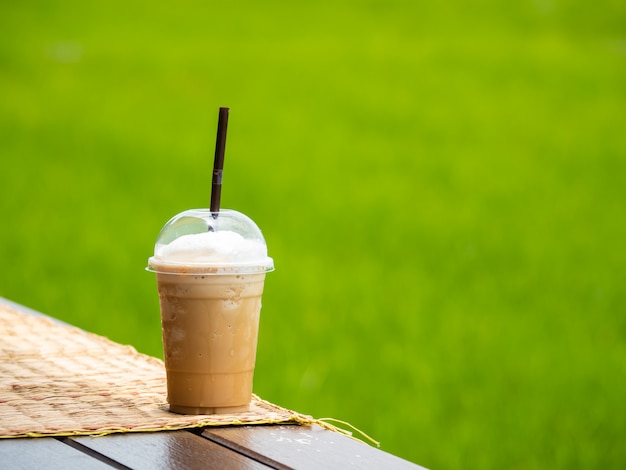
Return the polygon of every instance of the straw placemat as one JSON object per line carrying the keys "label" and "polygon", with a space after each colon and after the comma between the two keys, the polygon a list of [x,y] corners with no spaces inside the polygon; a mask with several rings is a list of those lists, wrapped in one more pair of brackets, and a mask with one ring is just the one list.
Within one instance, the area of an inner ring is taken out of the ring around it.
{"label": "straw placemat", "polygon": [[255,396],[248,413],[205,415],[178,415],[167,411],[165,370],[162,361],[139,353],[130,346],[124,346],[77,328],[55,322],[43,316],[30,315],[0,304],[0,438],[81,435],[100,435],[110,433],[169,430],[207,426],[286,423],[319,424],[327,428],[335,428],[325,423],[272,404]]}

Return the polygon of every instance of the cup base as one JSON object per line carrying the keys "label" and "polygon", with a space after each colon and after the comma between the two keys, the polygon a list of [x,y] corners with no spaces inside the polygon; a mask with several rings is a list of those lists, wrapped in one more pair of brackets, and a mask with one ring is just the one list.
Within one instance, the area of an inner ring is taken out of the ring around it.
{"label": "cup base", "polygon": [[248,412],[250,408],[249,404],[241,406],[227,407],[193,407],[170,404],[169,409],[172,412],[180,414],[191,415],[225,414],[230,414]]}

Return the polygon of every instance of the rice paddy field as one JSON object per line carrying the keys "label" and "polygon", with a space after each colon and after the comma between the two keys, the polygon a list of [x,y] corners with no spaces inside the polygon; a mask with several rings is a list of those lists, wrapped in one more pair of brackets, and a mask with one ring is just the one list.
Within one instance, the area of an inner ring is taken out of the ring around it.
{"label": "rice paddy field", "polygon": [[266,281],[254,391],[266,400],[318,417],[332,417],[349,422],[381,442],[382,449],[429,468],[526,469],[621,468],[626,460],[626,245],[626,7],[619,1],[485,0],[442,3],[411,1],[209,2],[31,1],[0,3],[0,295],[162,358],[158,299],[153,274],[143,271],[161,226],[185,208],[208,207],[218,107],[231,107],[221,206],[245,212],[261,226],[277,268]]}

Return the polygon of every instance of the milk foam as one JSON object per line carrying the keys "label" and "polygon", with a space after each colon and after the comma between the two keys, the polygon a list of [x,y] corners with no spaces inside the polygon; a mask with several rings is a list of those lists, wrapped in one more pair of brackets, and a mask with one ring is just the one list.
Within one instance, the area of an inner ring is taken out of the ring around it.
{"label": "milk foam", "polygon": [[265,244],[257,240],[246,239],[236,232],[228,231],[208,232],[184,235],[165,245],[158,245],[155,251],[155,258],[167,262],[193,264],[232,264],[262,262],[267,260],[267,248]]}

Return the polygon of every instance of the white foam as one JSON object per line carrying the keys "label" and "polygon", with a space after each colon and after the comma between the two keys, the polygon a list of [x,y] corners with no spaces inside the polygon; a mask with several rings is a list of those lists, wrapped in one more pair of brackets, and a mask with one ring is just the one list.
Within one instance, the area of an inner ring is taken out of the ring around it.
{"label": "white foam", "polygon": [[205,264],[229,264],[248,263],[267,260],[267,247],[260,241],[246,239],[236,232],[228,231],[219,231],[185,235],[178,238],[166,245],[158,245],[154,257],[167,262],[180,263]]}

